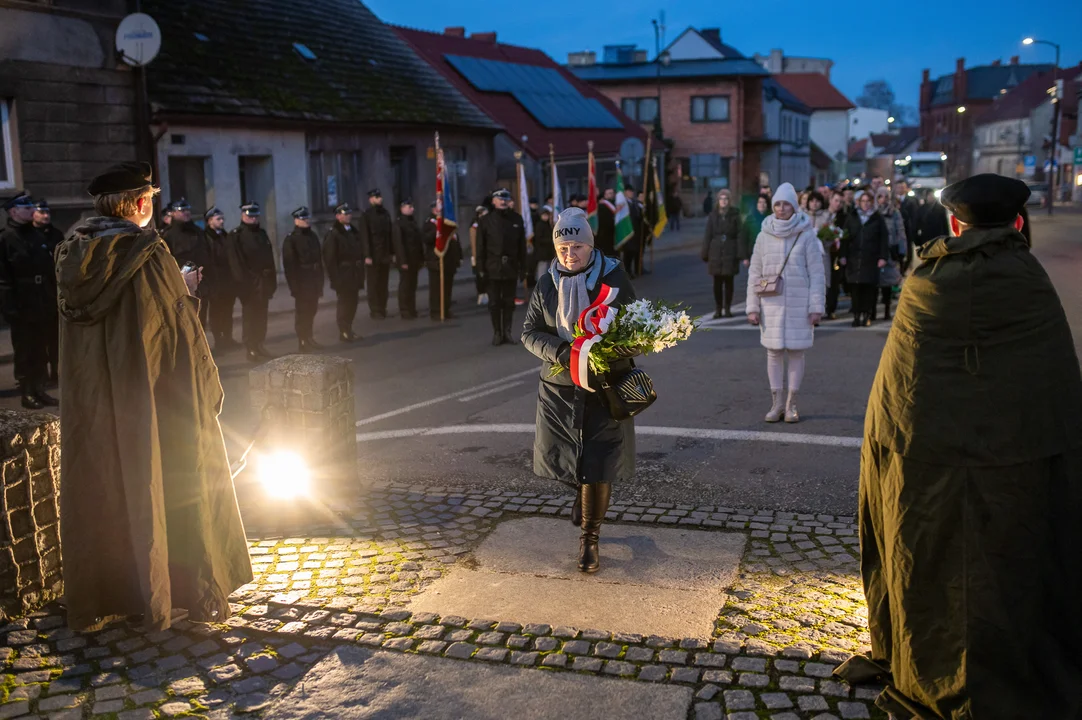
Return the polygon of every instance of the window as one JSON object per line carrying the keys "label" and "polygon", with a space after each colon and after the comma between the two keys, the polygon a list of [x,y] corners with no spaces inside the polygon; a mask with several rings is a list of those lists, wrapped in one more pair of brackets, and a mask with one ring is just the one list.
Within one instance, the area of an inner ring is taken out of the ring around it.
{"label": "window", "polygon": [[703,191],[708,190],[718,190],[729,187],[729,158],[723,158],[718,154],[708,154],[692,154],[689,159],[690,169],[694,189]]}
{"label": "window", "polygon": [[309,153],[309,183],[311,190],[311,208],[314,213],[324,213],[332,211],[338,204],[349,203],[355,207],[359,205],[358,182],[360,171],[360,153],[355,151],[330,152],[314,151]]}
{"label": "window", "polygon": [[690,170],[691,165],[689,157],[676,157],[675,160],[677,171],[680,177],[680,186],[681,190],[694,190],[695,186]]}
{"label": "window", "polygon": [[15,183],[13,155],[13,144],[14,140],[9,115],[8,101],[0,98],[0,145],[0,188],[13,188]]}
{"label": "window", "polygon": [[657,97],[635,97],[622,99],[621,104],[622,111],[629,117],[638,122],[643,124],[655,122],[657,118],[658,106]]}
{"label": "window", "polygon": [[729,96],[697,96],[691,98],[691,122],[728,122],[730,118],[730,107]]}

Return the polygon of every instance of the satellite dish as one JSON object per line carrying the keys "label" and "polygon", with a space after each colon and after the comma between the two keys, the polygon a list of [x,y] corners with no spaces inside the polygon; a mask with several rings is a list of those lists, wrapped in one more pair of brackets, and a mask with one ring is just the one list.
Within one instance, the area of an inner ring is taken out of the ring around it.
{"label": "satellite dish", "polygon": [[626,164],[633,166],[641,163],[644,157],[645,151],[644,145],[642,141],[636,137],[629,137],[620,145],[620,154],[622,161]]}
{"label": "satellite dish", "polygon": [[124,62],[135,67],[141,67],[147,65],[158,55],[161,45],[161,31],[154,19],[145,13],[134,13],[123,18],[116,30],[116,48]]}

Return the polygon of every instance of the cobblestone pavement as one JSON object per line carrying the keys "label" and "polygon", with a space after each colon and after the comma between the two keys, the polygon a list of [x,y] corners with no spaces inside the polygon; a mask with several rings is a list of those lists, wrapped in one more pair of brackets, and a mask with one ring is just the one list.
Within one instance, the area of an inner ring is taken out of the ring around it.
{"label": "cobblestone pavement", "polygon": [[585,673],[693,687],[696,699],[689,716],[698,720],[883,718],[873,704],[878,688],[851,688],[830,678],[834,666],[867,644],[866,613],[859,582],[858,547],[854,518],[758,511],[744,508],[698,507],[639,501],[612,505],[608,520],[747,532],[749,540],[740,573],[718,617],[712,638],[667,638],[611,633],[601,629],[520,625],[512,618],[467,618],[402,610],[404,603],[457,562],[471,563],[470,551],[502,519],[523,514],[567,516],[572,497],[528,494],[452,494],[443,489],[392,486],[372,489],[360,503],[335,507],[331,522],[301,537],[274,537],[250,526],[250,544],[256,579],[233,596],[234,616],[223,625],[176,624],[172,630],[150,634],[121,625],[88,636],[70,632],[58,607],[17,619],[0,630],[0,719],[35,716],[55,720],[95,717],[138,720],[160,717],[225,718],[258,713],[283,694],[335,644],[344,643],[479,662],[501,663],[544,671]]}

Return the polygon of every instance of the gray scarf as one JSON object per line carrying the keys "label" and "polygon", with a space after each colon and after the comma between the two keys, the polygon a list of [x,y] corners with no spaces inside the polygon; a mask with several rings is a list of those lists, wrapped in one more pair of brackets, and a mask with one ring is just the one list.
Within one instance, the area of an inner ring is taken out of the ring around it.
{"label": "gray scarf", "polygon": [[558,258],[552,261],[549,271],[557,290],[558,302],[556,315],[558,336],[569,342],[574,340],[574,330],[580,315],[591,303],[590,292],[596,288],[601,277],[608,274],[617,264],[616,260],[603,256],[601,252],[595,249],[586,268],[573,274],[563,267]]}
{"label": "gray scarf", "polygon": [[858,209],[858,214],[861,224],[864,225],[876,211],[874,207],[874,208],[866,213],[862,210]]}

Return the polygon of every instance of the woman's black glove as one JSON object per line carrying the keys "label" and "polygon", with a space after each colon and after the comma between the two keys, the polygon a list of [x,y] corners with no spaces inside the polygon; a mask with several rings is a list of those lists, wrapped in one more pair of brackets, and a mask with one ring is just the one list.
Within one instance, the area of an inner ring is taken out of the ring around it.
{"label": "woman's black glove", "polygon": [[566,369],[570,369],[571,359],[571,344],[564,342],[557,352],[557,363],[562,367]]}
{"label": "woman's black glove", "polygon": [[622,358],[629,359],[641,355],[642,353],[641,349],[622,346],[614,346],[612,349],[615,354]]}

